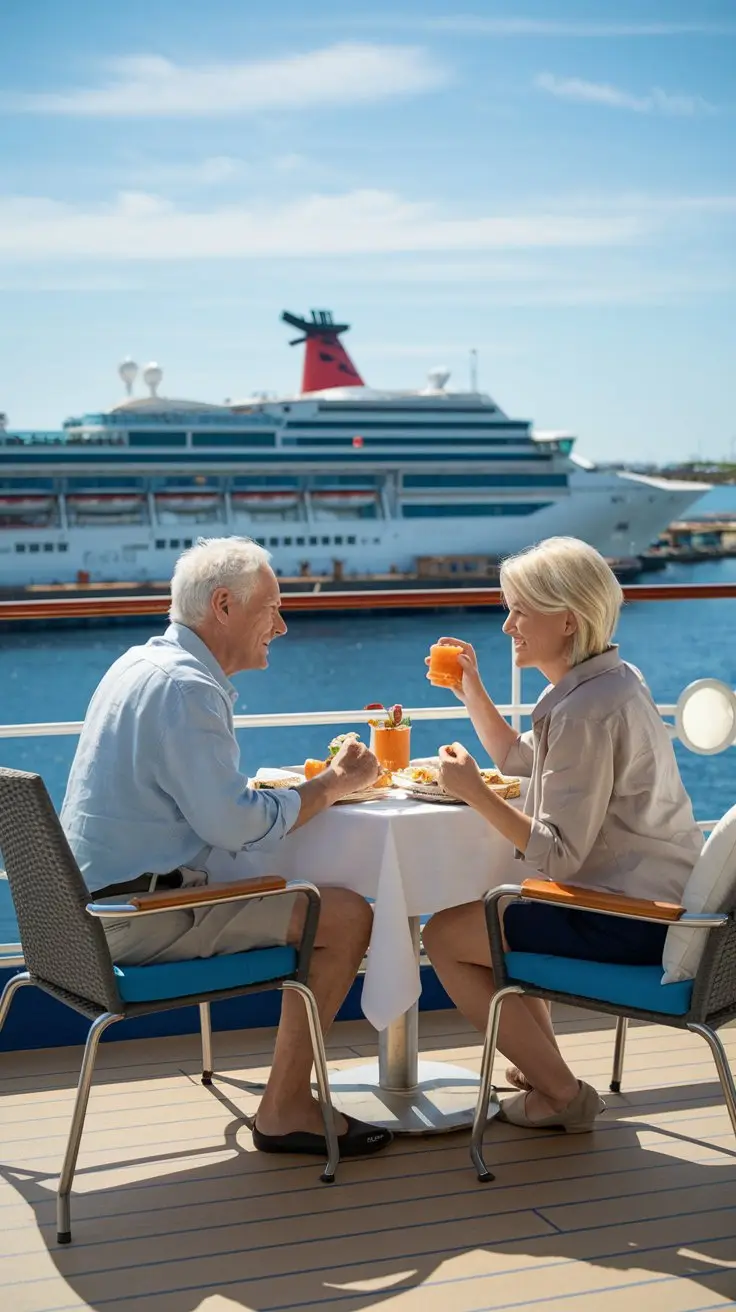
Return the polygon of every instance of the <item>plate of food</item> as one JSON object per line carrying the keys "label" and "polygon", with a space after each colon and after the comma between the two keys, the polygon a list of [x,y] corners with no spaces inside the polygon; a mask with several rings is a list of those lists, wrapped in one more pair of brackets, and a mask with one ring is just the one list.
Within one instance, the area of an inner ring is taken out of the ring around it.
{"label": "plate of food", "polygon": [[[394,773],[393,781],[396,786],[418,799],[450,804],[465,805],[462,801],[454,797],[443,788],[440,782],[439,758],[430,758],[422,760],[412,761],[406,769]],[[479,773],[489,790],[509,801],[521,796],[520,778],[506,776],[494,768],[482,768]]]}

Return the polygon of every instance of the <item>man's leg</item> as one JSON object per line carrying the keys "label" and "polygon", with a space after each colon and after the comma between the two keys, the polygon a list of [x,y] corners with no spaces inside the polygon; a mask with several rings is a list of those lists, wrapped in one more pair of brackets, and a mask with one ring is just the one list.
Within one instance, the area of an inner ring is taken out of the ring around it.
{"label": "man's leg", "polygon": [[[308,981],[317,1001],[323,1032],[327,1032],[357,973],[369,942],[372,925],[372,911],[365,899],[347,888],[321,888],[321,910]],[[311,1090],[312,1051],[304,1005],[297,995],[287,990],[283,995],[281,1017],[270,1076],[257,1116],[258,1129],[265,1135],[281,1135],[297,1130],[324,1134],[321,1112]],[[289,942],[297,945],[301,937],[304,918],[303,899],[299,898],[289,931]],[[337,1116],[338,1134],[345,1130],[344,1118]]]}

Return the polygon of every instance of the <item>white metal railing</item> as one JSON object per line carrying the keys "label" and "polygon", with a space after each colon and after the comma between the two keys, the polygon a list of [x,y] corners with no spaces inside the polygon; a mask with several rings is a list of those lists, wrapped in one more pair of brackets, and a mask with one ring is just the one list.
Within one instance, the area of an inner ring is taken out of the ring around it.
{"label": "white metal railing", "polygon": [[[243,715],[233,717],[236,729],[324,726],[347,723],[366,723],[376,715],[375,711],[349,709],[345,710]],[[16,738],[58,736],[79,736],[84,722],[69,722],[46,722],[0,725],[0,738]],[[403,708],[405,715],[410,716],[413,721],[452,720],[468,718],[468,713],[463,705],[436,708]],[[495,703],[501,715],[511,719],[514,728],[520,729],[522,716],[530,716],[535,704],[516,701],[506,704]],[[657,708],[663,717],[672,717],[675,713],[675,704],[658,704]]]}

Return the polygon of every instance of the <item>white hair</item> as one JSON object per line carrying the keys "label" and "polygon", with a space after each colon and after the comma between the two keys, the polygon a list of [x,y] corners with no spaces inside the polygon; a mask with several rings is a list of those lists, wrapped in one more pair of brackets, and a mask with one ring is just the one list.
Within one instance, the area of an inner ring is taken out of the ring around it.
{"label": "white hair", "polygon": [[199,538],[194,546],[185,551],[176,562],[171,584],[171,603],[169,615],[171,621],[193,627],[203,622],[208,613],[212,595],[217,588],[225,587],[231,590],[243,601],[247,600],[255,588],[259,575],[270,563],[270,554],[251,539],[233,536],[221,538]]}
{"label": "white hair", "polygon": [[504,594],[511,593],[534,610],[545,613],[569,611],[575,616],[577,627],[570,644],[570,664],[574,666],[609,647],[624,599],[621,587],[605,559],[591,545],[572,537],[552,537],[504,561],[500,571],[500,584]]}

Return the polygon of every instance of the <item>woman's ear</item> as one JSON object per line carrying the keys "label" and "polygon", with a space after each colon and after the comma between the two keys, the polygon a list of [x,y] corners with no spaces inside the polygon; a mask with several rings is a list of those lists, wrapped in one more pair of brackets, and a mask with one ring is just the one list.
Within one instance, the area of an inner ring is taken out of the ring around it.
{"label": "woman's ear", "polygon": [[566,618],[564,631],[566,636],[572,636],[578,629],[578,624],[576,616],[573,612],[568,612]]}

